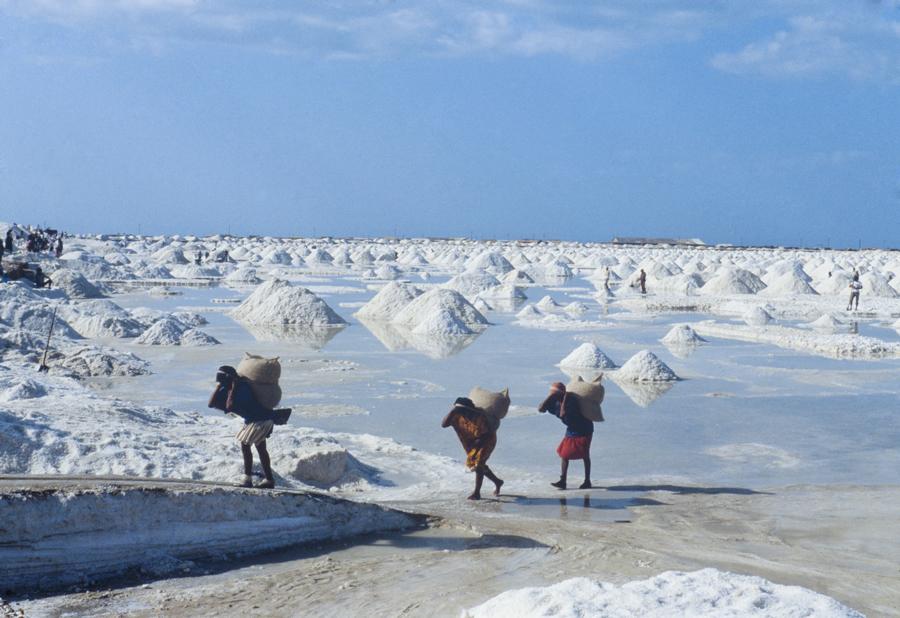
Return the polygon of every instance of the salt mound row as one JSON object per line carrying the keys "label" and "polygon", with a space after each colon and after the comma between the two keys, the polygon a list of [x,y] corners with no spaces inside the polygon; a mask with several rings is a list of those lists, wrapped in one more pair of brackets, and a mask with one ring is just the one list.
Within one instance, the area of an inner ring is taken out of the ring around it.
{"label": "salt mound row", "polygon": [[534,587],[507,591],[463,613],[464,618],[524,618],[552,616],[559,618],[580,618],[585,616],[663,618],[682,616],[714,618],[724,616],[737,617],[796,618],[802,616],[814,616],[818,618],[865,618],[862,614],[829,597],[801,587],[775,584],[760,577],[735,574],[707,568],[692,572],[667,571],[649,579],[629,582],[620,586],[582,577],[570,579],[548,587]]}
{"label": "salt mound row", "polygon": [[654,354],[648,350],[641,350],[633,356],[618,370],[612,375],[617,381],[644,382],[667,382],[679,380],[678,376]]}
{"label": "salt mound row", "polygon": [[86,279],[81,273],[65,268],[61,268],[53,272],[51,276],[54,288],[63,291],[68,298],[99,298],[103,296],[99,288]]}
{"label": "salt mound row", "polygon": [[579,346],[559,362],[560,367],[600,369],[608,369],[615,368],[616,364],[601,350],[594,343],[586,342]]}
{"label": "salt mound row", "polygon": [[292,286],[289,282],[277,279],[273,279],[260,285],[247,299],[231,312],[232,318],[252,324],[293,325],[308,327],[340,327],[346,325],[345,321],[317,296],[305,288]]}
{"label": "salt mound row", "polygon": [[666,344],[675,345],[693,345],[705,342],[706,340],[699,336],[690,325],[683,324],[673,326],[670,330],[660,341]]}
{"label": "salt mound row", "polygon": [[410,284],[393,281],[381,288],[375,296],[356,312],[356,316],[363,319],[386,320],[391,320],[407,305],[414,299],[422,294],[422,290]]}
{"label": "salt mound row", "polygon": [[751,326],[763,326],[768,324],[773,321],[773,317],[764,307],[757,306],[747,311],[742,317],[745,323]]}
{"label": "salt mound row", "polygon": [[698,291],[702,294],[724,295],[737,294],[756,294],[767,286],[754,274],[744,269],[725,267],[718,270]]}
{"label": "salt mound row", "polygon": [[436,288],[418,296],[403,308],[392,320],[392,324],[405,328],[418,335],[438,336],[455,335],[470,335],[480,331],[489,324],[487,320],[463,295],[456,291],[442,288]]}
{"label": "salt mound row", "polygon": [[220,344],[218,340],[197,329],[192,329],[175,318],[168,317],[159,320],[154,323],[137,339],[135,343],[146,345],[168,345],[203,346]]}

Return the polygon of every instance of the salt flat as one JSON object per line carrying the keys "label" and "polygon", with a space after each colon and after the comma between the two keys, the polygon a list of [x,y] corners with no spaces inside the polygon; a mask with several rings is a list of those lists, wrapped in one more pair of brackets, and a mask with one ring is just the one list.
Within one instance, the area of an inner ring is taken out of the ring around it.
{"label": "salt flat", "polygon": [[[289,426],[277,428],[269,446],[279,484],[442,517],[442,525],[475,535],[446,556],[440,543],[390,556],[347,548],[326,576],[349,592],[338,599],[329,590],[295,582],[320,570],[322,558],[289,558],[256,574],[253,566],[172,580],[160,569],[152,593],[119,581],[107,597],[93,592],[16,601],[34,613],[123,611],[210,614],[254,604],[275,614],[297,611],[291,596],[301,594],[310,608],[426,614],[424,599],[437,598],[439,615],[454,615],[510,588],[546,586],[581,575],[619,584],[673,570],[720,569],[762,576],[778,584],[798,584],[877,616],[900,604],[889,579],[896,576],[897,546],[876,539],[898,537],[889,510],[895,506],[900,437],[897,417],[900,293],[895,288],[900,262],[892,251],[830,252],[432,241],[132,237],[71,239],[63,289],[48,291],[7,283],[0,298],[3,355],[0,376],[0,474],[115,475],[225,482],[239,480],[240,458],[233,437],[241,423],[205,407],[216,366],[237,363],[244,352],[281,357],[283,404],[296,409]],[[535,410],[551,381],[606,375],[605,423],[597,425],[593,449],[595,491],[559,493],[549,487],[560,465],[554,450],[564,427]],[[471,505],[463,500],[471,484],[456,437],[438,426],[453,400],[477,384],[497,391],[508,386],[513,404],[490,464],[506,482],[502,498]],[[495,574],[445,594],[439,584],[474,560],[493,566]],[[863,312],[845,313],[843,287],[834,283],[855,268],[864,272]],[[54,307],[60,316],[46,375],[34,372]],[[226,248],[235,262],[185,265],[195,250]],[[413,589],[401,585],[403,556],[415,555],[420,574]],[[646,297],[629,285],[641,267],[649,273]],[[601,359],[595,366],[566,366],[564,358]],[[247,577],[268,594],[248,594]],[[604,288],[606,266],[614,273],[609,294]],[[222,605],[223,589],[242,590]],[[43,258],[50,276],[59,263]],[[386,301],[369,304],[384,287]],[[587,341],[590,353],[572,354]],[[375,599],[352,590],[376,590]]]}

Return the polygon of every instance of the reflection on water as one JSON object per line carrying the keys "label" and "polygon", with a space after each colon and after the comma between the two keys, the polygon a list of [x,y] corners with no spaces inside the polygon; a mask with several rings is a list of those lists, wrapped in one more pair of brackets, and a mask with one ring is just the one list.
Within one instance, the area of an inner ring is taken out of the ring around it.
{"label": "reflection on water", "polygon": [[258,342],[279,342],[290,343],[314,350],[320,350],[341,331],[347,326],[343,325],[332,327],[304,327],[293,325],[271,325],[240,323]]}
{"label": "reflection on water", "polygon": [[692,355],[698,348],[700,344],[694,343],[673,343],[662,341],[663,344],[673,356],[682,359],[686,359]]}
{"label": "reflection on water", "polygon": [[580,376],[584,381],[589,382],[605,374],[605,369],[583,368],[576,368],[560,366],[561,371],[569,377],[570,379],[575,380]]}
{"label": "reflection on water", "polygon": [[374,320],[368,320],[360,318],[359,320],[382,344],[388,350],[392,352],[408,350],[413,350],[431,358],[438,359],[448,358],[459,353],[470,345],[481,335],[480,331],[470,335],[422,335],[384,321]]}
{"label": "reflection on water", "polygon": [[632,382],[621,380],[614,383],[637,405],[644,409],[668,392],[674,386],[675,382]]}

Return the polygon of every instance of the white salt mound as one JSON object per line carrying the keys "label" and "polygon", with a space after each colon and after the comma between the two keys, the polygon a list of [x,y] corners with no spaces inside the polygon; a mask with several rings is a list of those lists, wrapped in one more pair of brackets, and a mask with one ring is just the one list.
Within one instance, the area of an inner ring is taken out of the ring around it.
{"label": "white salt mound", "polygon": [[240,305],[231,312],[232,318],[252,324],[287,324],[311,327],[341,327],[347,323],[321,299],[309,290],[301,287],[295,287],[283,280],[273,279],[258,286],[254,292]]}
{"label": "white salt mound", "polygon": [[136,339],[136,343],[144,345],[179,345],[183,334],[187,329],[185,325],[173,318],[164,318],[159,320],[149,327],[141,336]]}
{"label": "white salt mound", "polygon": [[846,326],[844,322],[840,321],[831,314],[824,314],[808,324],[813,328],[824,330],[835,330],[843,328]]}
{"label": "white salt mound", "polygon": [[99,298],[103,296],[100,290],[92,283],[85,278],[82,274],[63,267],[53,272],[51,276],[54,288],[61,290],[65,293],[68,298]]}
{"label": "white salt mound", "polygon": [[559,362],[560,367],[602,369],[616,368],[616,364],[601,350],[594,343],[586,342],[579,346]]}
{"label": "white salt mound", "polygon": [[219,340],[198,329],[194,328],[186,330],[183,334],[180,341],[180,345],[194,347],[216,345],[220,344]]}
{"label": "white salt mound", "polygon": [[675,381],[679,379],[673,371],[655,355],[648,350],[642,350],[630,358],[613,376],[618,380],[637,382],[662,382]]}
{"label": "white salt mound", "polygon": [[693,618],[735,617],[796,618],[807,616],[821,618],[864,618],[863,614],[849,608],[829,597],[801,587],[775,584],[760,577],[735,574],[708,568],[688,573],[669,571],[648,579],[629,582],[620,586],[583,577],[570,579],[548,587],[534,587],[507,591],[478,606],[463,612],[462,618],[527,618],[552,616],[556,618],[582,618],[590,616],[609,618],[670,618],[674,616],[689,616]]}
{"label": "white salt mound", "polygon": [[386,285],[356,313],[356,316],[365,319],[390,320],[414,299],[422,294],[422,289],[409,284],[393,281]]}
{"label": "white salt mound", "polygon": [[541,318],[543,315],[535,306],[531,304],[526,304],[515,316],[520,320],[525,320]]}
{"label": "white salt mound", "polygon": [[742,317],[745,323],[751,326],[763,326],[773,321],[773,317],[764,307],[757,306],[747,311]]}
{"label": "white salt mound", "polygon": [[699,291],[703,294],[711,295],[754,294],[764,289],[766,285],[754,274],[746,270],[738,268],[725,267],[718,270],[713,277],[708,280]]}
{"label": "white salt mound", "polygon": [[544,312],[551,312],[560,309],[561,305],[555,301],[552,297],[548,296],[544,296],[541,300],[536,303],[536,308]]}
{"label": "white salt mound", "polygon": [[487,319],[458,291],[441,288],[435,288],[417,297],[404,307],[392,320],[392,324],[406,328],[418,334],[435,336],[469,334],[479,331],[488,324]]}
{"label": "white salt mound", "polygon": [[670,330],[660,341],[667,344],[684,345],[686,344],[691,345],[701,343],[707,341],[696,333],[692,327],[686,324],[674,325]]}

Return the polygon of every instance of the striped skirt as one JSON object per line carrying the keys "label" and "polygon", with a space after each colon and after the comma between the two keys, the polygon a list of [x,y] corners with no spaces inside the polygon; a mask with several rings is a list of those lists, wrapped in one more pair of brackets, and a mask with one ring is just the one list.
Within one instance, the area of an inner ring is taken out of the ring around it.
{"label": "striped skirt", "polygon": [[272,420],[254,422],[245,424],[236,436],[238,441],[245,445],[255,445],[267,439],[272,433],[274,425]]}

